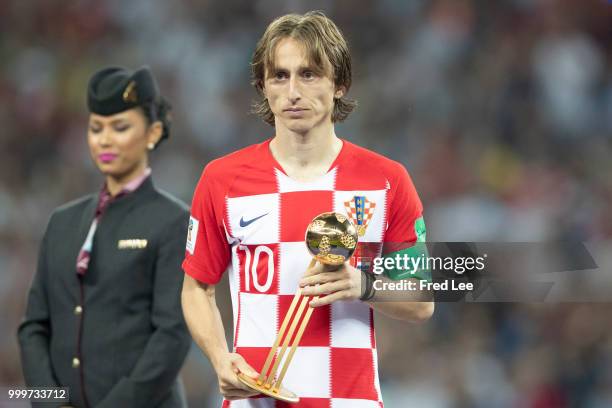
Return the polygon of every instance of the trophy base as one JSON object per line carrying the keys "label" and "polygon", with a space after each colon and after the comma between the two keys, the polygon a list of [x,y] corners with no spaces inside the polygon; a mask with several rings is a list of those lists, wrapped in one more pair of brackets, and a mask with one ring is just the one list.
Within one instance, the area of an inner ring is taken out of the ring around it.
{"label": "trophy base", "polygon": [[263,384],[258,386],[257,380],[250,377],[242,373],[238,373],[238,377],[241,382],[253,389],[263,394],[273,398],[279,400],[290,403],[295,403],[299,402],[299,397],[294,393],[288,390],[281,386],[277,392],[273,391],[273,388],[266,388]]}

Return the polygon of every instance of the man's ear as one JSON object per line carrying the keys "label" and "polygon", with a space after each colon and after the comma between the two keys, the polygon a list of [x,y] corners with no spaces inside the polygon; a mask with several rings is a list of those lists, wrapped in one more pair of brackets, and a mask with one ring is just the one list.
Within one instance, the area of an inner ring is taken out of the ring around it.
{"label": "man's ear", "polygon": [[334,99],[339,99],[343,97],[346,93],[346,89],[344,86],[341,86],[337,87],[335,92],[334,95]]}

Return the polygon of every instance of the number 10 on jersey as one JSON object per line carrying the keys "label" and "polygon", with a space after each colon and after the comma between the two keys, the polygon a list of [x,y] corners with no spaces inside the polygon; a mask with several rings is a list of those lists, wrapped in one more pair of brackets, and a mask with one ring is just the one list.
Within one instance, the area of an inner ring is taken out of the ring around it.
{"label": "number 10 on jersey", "polygon": [[274,282],[275,268],[274,249],[266,245],[238,245],[236,252],[240,262],[241,290],[252,293],[266,293],[270,291]]}

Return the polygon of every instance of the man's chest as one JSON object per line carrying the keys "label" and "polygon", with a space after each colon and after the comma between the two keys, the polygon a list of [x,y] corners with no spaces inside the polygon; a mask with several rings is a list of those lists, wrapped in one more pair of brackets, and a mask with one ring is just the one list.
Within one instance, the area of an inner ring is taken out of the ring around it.
{"label": "man's chest", "polygon": [[245,245],[260,245],[293,242],[304,242],[306,229],[314,218],[323,212],[336,212],[346,216],[354,223],[359,233],[359,242],[382,242],[386,228],[387,216],[387,190],[310,190],[279,192],[226,198],[226,218],[228,233],[232,241]]}
{"label": "man's chest", "polygon": [[387,190],[305,190],[227,198],[227,209],[228,233],[232,242],[232,262],[240,292],[275,294],[294,294],[311,258],[304,241],[307,227],[315,217],[324,212],[336,212],[344,215],[353,221],[359,232],[358,248],[352,260],[355,266],[377,255],[381,248],[386,227],[386,210]]}

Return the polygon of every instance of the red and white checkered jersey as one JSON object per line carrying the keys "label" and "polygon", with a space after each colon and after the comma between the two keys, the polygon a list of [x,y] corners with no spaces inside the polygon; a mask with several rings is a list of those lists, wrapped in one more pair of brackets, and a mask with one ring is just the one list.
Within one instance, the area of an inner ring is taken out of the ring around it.
{"label": "red and white checkered jersey", "polygon": [[[409,175],[401,164],[344,140],[342,149],[327,173],[318,179],[307,182],[296,181],[287,176],[272,155],[267,141],[243,149],[211,162],[205,168],[194,193],[183,269],[191,277],[208,284],[216,284],[228,269],[234,320],[234,350],[259,372],[311,258],[304,242],[306,228],[313,218],[323,212],[336,211],[360,221],[359,251],[368,248],[368,254],[380,254],[384,242],[416,242],[414,223],[422,214],[422,206]],[[376,344],[372,309],[362,301],[339,301],[315,309],[283,382],[283,386],[300,396],[299,404],[287,404],[268,398],[259,397],[224,403],[227,407],[309,407],[366,408],[382,406],[378,377]]]}

